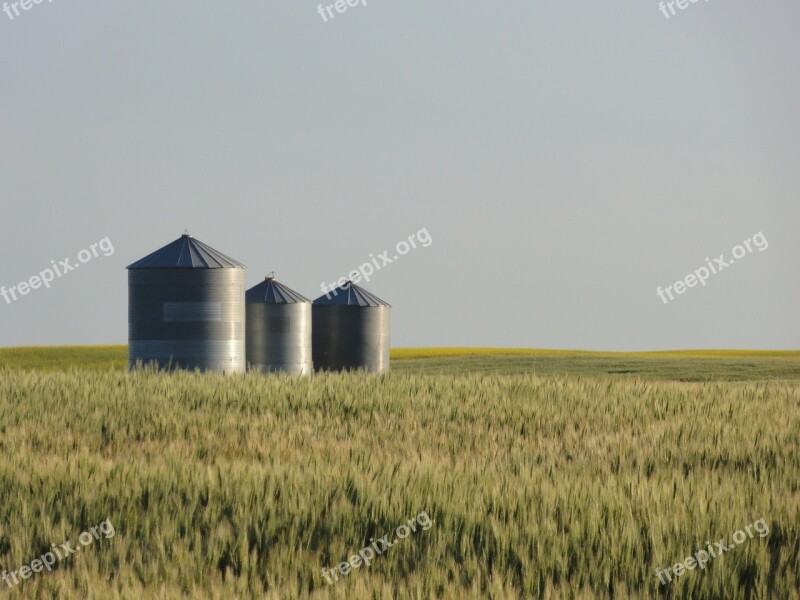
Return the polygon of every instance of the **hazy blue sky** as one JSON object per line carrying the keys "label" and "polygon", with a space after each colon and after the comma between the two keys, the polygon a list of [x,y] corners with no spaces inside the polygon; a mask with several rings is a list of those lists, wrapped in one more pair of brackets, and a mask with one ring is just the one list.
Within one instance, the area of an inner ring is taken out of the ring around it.
{"label": "hazy blue sky", "polygon": [[[434,240],[378,272],[366,288],[393,304],[393,346],[508,346],[623,350],[709,347],[800,348],[798,257],[800,202],[800,80],[798,76],[800,4],[795,0],[698,2],[666,20],[655,0],[584,2],[369,0],[324,23],[312,1],[176,2],[57,1],[36,5],[13,20],[0,12],[0,198],[0,285],[10,287],[107,236],[116,250],[9,304],[0,298],[0,345],[124,343],[127,335],[126,265],[177,238],[184,230],[248,266],[248,288],[274,269],[281,281],[314,299],[322,283],[338,277],[425,227]],[[666,305],[655,293],[760,231],[769,243]]]}

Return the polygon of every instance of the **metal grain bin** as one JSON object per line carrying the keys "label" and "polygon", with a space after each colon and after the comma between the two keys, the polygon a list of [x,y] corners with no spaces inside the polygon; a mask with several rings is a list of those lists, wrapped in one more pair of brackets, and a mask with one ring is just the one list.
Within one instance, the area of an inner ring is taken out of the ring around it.
{"label": "metal grain bin", "polygon": [[193,238],[188,234],[127,267],[129,288],[129,364],[132,369],[139,360],[145,364],[155,362],[160,368],[169,369],[179,368],[192,370],[196,368],[227,373],[245,372],[245,266]]}
{"label": "metal grain bin", "polygon": [[312,309],[313,360],[316,371],[330,370],[334,371],[362,369],[374,373],[389,371],[390,323],[390,305],[357,285],[348,282],[315,300]]}
{"label": "metal grain bin", "polygon": [[266,373],[273,372],[285,372],[298,375],[307,375],[313,371],[312,352],[312,342],[311,301],[270,277],[246,292],[246,353],[248,368]]}

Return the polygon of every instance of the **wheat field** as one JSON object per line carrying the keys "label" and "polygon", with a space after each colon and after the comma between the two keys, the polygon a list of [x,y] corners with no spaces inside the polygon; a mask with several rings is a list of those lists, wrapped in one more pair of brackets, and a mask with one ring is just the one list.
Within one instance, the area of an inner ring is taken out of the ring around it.
{"label": "wheat field", "polygon": [[[306,378],[139,372],[110,369],[28,370],[0,367],[0,568],[11,572],[106,519],[116,532],[11,588],[0,582],[8,598],[416,598],[800,598],[800,385],[794,380],[680,382],[629,377],[489,373],[431,374],[397,371],[385,375],[329,374]],[[770,530],[662,586],[655,573],[763,517]],[[330,585],[321,574],[424,511],[433,522]]]}

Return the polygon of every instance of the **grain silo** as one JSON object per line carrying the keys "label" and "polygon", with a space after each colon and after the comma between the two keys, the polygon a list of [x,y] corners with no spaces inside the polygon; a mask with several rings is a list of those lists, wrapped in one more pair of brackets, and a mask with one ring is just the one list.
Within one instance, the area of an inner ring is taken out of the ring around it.
{"label": "grain silo", "polygon": [[269,275],[265,280],[246,292],[246,355],[248,368],[264,372],[286,372],[298,375],[310,374],[313,370],[312,353],[312,342],[311,301],[277,281]]}
{"label": "grain silo", "polygon": [[316,370],[343,370],[364,369],[369,372],[377,373],[389,370],[390,324],[390,305],[357,285],[349,282],[314,300],[312,311],[313,362]]}
{"label": "grain silo", "polygon": [[161,368],[174,368],[210,370],[228,373],[245,372],[245,266],[186,234],[175,241],[128,266],[129,298],[129,364],[132,369],[139,360],[145,364],[155,362]]}

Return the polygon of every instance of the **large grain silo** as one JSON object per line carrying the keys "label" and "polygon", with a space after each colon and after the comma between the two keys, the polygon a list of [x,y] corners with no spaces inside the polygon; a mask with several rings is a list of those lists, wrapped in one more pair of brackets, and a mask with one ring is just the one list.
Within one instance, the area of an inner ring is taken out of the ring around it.
{"label": "large grain silo", "polygon": [[129,298],[129,363],[132,368],[139,361],[146,364],[154,362],[161,368],[174,368],[210,370],[228,373],[245,372],[245,266],[194,238],[187,233],[175,241],[128,266]]}
{"label": "large grain silo", "polygon": [[310,374],[313,370],[312,353],[312,338],[311,301],[270,277],[246,292],[246,355],[248,368],[264,372],[286,372],[298,375]]}
{"label": "large grain silo", "polygon": [[348,282],[313,301],[312,313],[313,361],[317,371],[362,369],[375,373],[389,371],[390,323],[390,305],[359,286]]}

